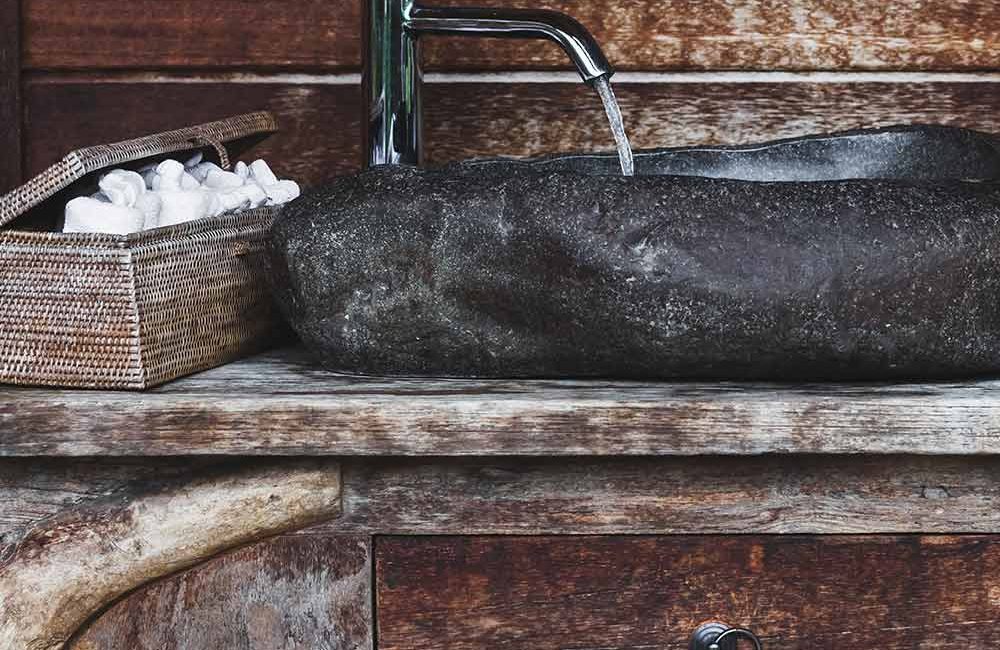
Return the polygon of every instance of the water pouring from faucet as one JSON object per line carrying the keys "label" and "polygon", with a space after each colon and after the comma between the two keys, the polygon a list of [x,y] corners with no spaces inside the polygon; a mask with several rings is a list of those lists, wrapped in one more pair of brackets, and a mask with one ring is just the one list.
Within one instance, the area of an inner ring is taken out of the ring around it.
{"label": "water pouring from faucet", "polygon": [[634,162],[632,149],[625,128],[619,104],[610,83],[609,74],[596,79],[593,83],[603,103],[615,141],[623,175],[628,176],[634,175]]}

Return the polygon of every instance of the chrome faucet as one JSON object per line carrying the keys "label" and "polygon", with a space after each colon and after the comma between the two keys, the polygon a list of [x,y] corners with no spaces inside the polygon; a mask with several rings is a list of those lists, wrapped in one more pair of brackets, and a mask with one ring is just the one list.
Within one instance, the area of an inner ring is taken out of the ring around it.
{"label": "chrome faucet", "polygon": [[614,72],[594,38],[579,22],[560,12],[541,10],[425,7],[412,0],[362,0],[365,6],[364,31],[366,57],[364,62],[363,87],[366,114],[362,120],[368,130],[365,136],[367,165],[396,164],[419,165],[422,161],[421,70],[419,48],[420,35],[427,33],[498,37],[550,39],[560,45],[575,64],[584,81],[589,84],[602,77],[610,77]]}

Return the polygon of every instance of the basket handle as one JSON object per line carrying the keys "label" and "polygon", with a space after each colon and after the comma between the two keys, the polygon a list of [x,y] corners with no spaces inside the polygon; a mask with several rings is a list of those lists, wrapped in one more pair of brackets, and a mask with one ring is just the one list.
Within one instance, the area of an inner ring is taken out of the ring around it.
{"label": "basket handle", "polygon": [[205,135],[197,135],[191,138],[192,143],[199,146],[211,146],[215,151],[218,156],[220,167],[225,170],[229,170],[231,166],[228,150],[220,141]]}

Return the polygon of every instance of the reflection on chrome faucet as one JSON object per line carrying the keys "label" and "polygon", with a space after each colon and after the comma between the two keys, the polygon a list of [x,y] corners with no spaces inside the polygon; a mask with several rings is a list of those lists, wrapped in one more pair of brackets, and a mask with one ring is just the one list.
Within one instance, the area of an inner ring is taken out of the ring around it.
{"label": "reflection on chrome faucet", "polygon": [[410,0],[366,0],[364,88],[366,107],[366,163],[370,166],[385,164],[420,164],[422,123],[419,39],[421,34],[445,34],[496,37],[549,39],[560,45],[574,63],[584,81],[589,84],[610,78],[613,70],[594,38],[579,22],[560,12],[542,10],[424,7]]}

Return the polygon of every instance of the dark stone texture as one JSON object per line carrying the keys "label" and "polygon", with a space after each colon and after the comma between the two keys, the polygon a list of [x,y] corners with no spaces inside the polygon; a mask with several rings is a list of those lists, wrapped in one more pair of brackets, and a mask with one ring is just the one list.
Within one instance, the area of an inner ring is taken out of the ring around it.
{"label": "dark stone texture", "polygon": [[796,182],[759,182],[721,178],[646,175],[630,178],[600,173],[615,160],[606,156],[564,156],[532,162],[476,161],[431,171],[386,167],[339,180],[286,206],[275,224],[271,246],[279,304],[303,340],[329,368],[352,373],[492,377],[549,377],[845,379],[934,378],[1000,372],[1000,158],[993,140],[981,134],[937,127],[888,130],[788,141],[770,146],[663,151],[640,156],[640,171],[759,177],[778,170]]}

